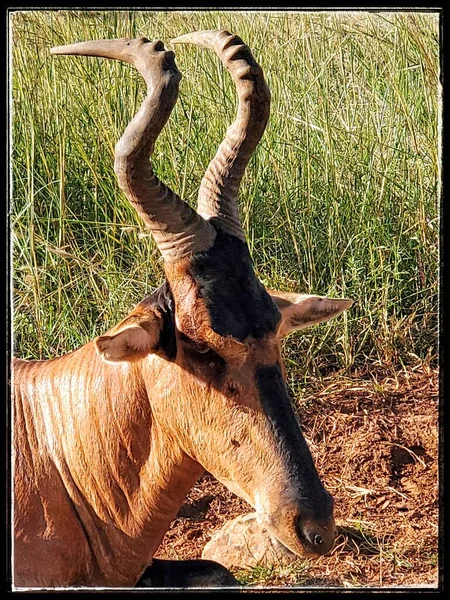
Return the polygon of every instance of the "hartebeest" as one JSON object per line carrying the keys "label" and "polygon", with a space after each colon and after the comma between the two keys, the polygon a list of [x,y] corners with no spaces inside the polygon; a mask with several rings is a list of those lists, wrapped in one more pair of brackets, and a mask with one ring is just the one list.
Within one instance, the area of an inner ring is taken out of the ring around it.
{"label": "hartebeest", "polygon": [[[148,159],[176,101],[181,77],[172,52],[146,38],[90,41],[51,49],[52,54],[85,55],[123,60],[135,66],[145,79],[149,93],[115,148],[115,170],[121,189],[151,231],[164,260],[166,280],[155,292],[141,301],[122,322],[84,346],[64,356],[46,361],[13,360],[14,410],[13,582],[16,587],[93,586],[134,586],[144,574],[152,580],[152,558],[188,492],[205,469],[254,507],[273,535],[296,554],[325,555],[333,546],[335,534],[332,497],[322,484],[290,403],[280,352],[280,339],[289,333],[332,318],[351,306],[352,300],[268,291],[256,277],[238,213],[238,191],[244,170],[261,137],[269,116],[270,93],[261,69],[242,39],[225,31],[201,31],[174,39],[214,49],[233,78],[239,99],[236,118],[201,181],[197,212],[157,178]],[[170,563],[154,563],[166,583],[181,581],[170,577]],[[232,582],[233,577],[219,567],[217,581]],[[187,568],[203,569],[197,564],[187,563]]]}

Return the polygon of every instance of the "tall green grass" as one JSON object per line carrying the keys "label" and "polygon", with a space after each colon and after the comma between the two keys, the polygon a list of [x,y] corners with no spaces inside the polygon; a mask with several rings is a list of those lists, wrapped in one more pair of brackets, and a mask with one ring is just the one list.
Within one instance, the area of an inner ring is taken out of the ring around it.
{"label": "tall green grass", "polygon": [[[356,307],[337,319],[288,338],[285,351],[290,364],[318,371],[327,367],[372,364],[405,365],[436,356],[440,171],[439,23],[437,13],[178,12],[47,11],[11,12],[12,62],[12,192],[11,207],[15,354],[43,359],[74,349],[120,320],[133,305],[162,281],[163,269],[154,243],[118,188],[113,170],[113,148],[144,97],[145,87],[139,75],[126,64],[92,58],[50,56],[49,47],[89,39],[144,36],[162,39],[169,48],[171,38],[196,29],[226,28],[240,35],[248,43],[262,66],[272,92],[271,121],[243,179],[240,202],[241,214],[258,276],[267,286],[357,299]],[[232,81],[212,52],[191,47],[176,46],[177,65],[183,74],[179,100],[157,144],[153,162],[160,177],[194,206],[202,174],[234,116],[236,103]]]}

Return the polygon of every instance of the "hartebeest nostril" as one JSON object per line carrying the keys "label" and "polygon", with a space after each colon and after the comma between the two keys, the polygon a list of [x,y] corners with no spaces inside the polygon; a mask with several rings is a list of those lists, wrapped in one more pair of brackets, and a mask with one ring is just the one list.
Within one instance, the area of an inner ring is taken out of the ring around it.
{"label": "hartebeest nostril", "polygon": [[336,536],[336,530],[334,526],[326,526],[318,524],[309,523],[300,524],[298,529],[300,538],[303,542],[306,551],[322,555],[327,554],[333,547]]}
{"label": "hartebeest nostril", "polygon": [[313,544],[317,546],[323,544],[323,540],[321,536],[319,535],[315,535],[313,540]]}

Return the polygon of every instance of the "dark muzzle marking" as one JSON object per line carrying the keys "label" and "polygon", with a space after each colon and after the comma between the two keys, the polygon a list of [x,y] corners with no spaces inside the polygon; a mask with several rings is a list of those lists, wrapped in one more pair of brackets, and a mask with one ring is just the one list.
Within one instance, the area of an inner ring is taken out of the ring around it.
{"label": "dark muzzle marking", "polygon": [[285,459],[289,473],[297,487],[302,506],[318,519],[327,519],[332,516],[333,503],[332,498],[325,489],[318,475],[309,449],[304,438],[292,407],[279,365],[272,366],[257,366],[256,371],[256,381],[262,407],[268,419],[281,453]]}

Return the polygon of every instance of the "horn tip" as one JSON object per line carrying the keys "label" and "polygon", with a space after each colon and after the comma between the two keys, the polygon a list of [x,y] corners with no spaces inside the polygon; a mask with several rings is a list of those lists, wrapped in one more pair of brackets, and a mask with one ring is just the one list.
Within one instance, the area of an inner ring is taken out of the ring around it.
{"label": "horn tip", "polygon": [[187,33],[172,39],[171,42],[173,44],[183,43],[199,45],[208,45],[214,42],[215,38],[222,30],[200,30]]}
{"label": "horn tip", "polygon": [[346,298],[342,299],[342,302],[345,307],[345,309],[347,309],[351,307],[355,304],[355,300]]}
{"label": "horn tip", "polygon": [[177,37],[170,40],[171,45],[172,44],[185,43],[189,43],[191,34],[183,34],[185,35],[177,36]]}

